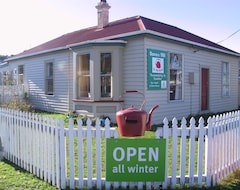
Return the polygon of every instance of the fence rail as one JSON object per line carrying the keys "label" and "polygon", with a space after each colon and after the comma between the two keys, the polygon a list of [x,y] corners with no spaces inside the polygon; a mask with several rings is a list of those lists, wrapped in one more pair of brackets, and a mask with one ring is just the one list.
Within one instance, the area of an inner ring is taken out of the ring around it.
{"label": "fence rail", "polygon": [[105,142],[107,138],[118,138],[118,133],[116,128],[110,128],[110,124],[109,120],[105,120],[105,127],[102,128],[98,119],[93,127],[90,119],[87,120],[86,127],[83,127],[82,121],[78,119],[78,125],[74,125],[73,120],[70,120],[67,127],[63,120],[44,117],[36,114],[11,110],[0,108],[0,139],[2,143],[5,158],[53,185],[64,189],[68,187],[73,190],[76,187],[81,188],[86,187],[90,189],[94,187],[101,189],[104,185],[107,190],[111,187],[116,188],[120,187],[125,188],[128,186],[132,188],[136,186],[139,189],[145,188],[148,189],[167,189],[168,185],[175,189],[178,184],[183,188],[186,184],[190,186],[196,185],[200,188],[204,183],[208,186],[214,185],[233,171],[240,166],[240,152],[238,148],[240,141],[240,112],[238,111],[212,117],[208,118],[206,127],[202,117],[197,123],[193,117],[188,123],[184,117],[179,123],[175,118],[170,122],[165,118],[163,122],[163,127],[159,127],[155,133],[155,138],[165,138],[167,143],[165,182],[107,182],[105,179]]}

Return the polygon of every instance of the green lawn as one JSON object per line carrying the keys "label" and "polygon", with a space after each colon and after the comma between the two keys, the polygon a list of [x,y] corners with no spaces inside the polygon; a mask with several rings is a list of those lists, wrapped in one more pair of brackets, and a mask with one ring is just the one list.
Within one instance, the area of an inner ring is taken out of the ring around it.
{"label": "green lawn", "polygon": [[[5,160],[0,162],[0,190],[59,190],[58,188],[54,187],[43,181],[39,179],[33,175],[10,163]],[[240,168],[227,178],[222,181],[218,186],[210,188],[203,188],[201,189],[218,190],[239,190],[240,188]],[[200,189],[198,188],[188,188],[191,189]]]}
{"label": "green lawn", "polygon": [[52,186],[46,182],[43,181],[39,179],[33,175],[10,163],[6,160],[2,161],[0,161],[0,190],[36,190],[34,189],[41,190],[57,190],[57,188]]}

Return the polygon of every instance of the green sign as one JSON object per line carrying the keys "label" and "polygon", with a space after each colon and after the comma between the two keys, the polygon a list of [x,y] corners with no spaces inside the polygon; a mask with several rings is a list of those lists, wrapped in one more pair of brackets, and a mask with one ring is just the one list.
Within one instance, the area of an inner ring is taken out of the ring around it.
{"label": "green sign", "polygon": [[147,49],[148,61],[148,90],[158,90],[167,89],[167,52],[159,50],[149,49]]}
{"label": "green sign", "polygon": [[166,139],[158,139],[132,138],[130,139],[107,139],[106,144],[106,181],[151,181],[149,182],[158,181],[164,181],[165,173],[165,166],[166,144]]}

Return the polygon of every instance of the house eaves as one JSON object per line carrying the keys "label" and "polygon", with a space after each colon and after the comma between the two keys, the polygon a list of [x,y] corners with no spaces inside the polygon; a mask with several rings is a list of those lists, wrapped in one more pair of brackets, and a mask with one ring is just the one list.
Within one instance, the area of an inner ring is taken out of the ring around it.
{"label": "house eaves", "polygon": [[65,46],[63,47],[62,47],[51,49],[46,50],[37,52],[35,53],[24,55],[15,56],[8,59],[7,60],[7,61],[11,61],[20,59],[27,58],[39,55],[50,53],[52,53],[58,51],[65,50],[68,48]]}
{"label": "house eaves", "polygon": [[105,39],[101,39],[99,40],[93,40],[77,43],[71,44],[66,46],[67,48],[74,49],[87,47],[96,46],[125,46],[127,42],[128,41],[120,40],[115,40],[107,39],[103,40]]}
{"label": "house eaves", "polygon": [[222,53],[235,56],[240,57],[240,53],[239,53],[232,51],[225,50],[217,48],[199,43],[184,39],[168,35],[159,33],[158,32],[150,31],[146,31],[146,33],[150,34],[150,35],[158,37],[175,42],[176,43],[184,44],[193,48],[195,52],[205,49],[206,50],[210,50],[216,52]]}
{"label": "house eaves", "polygon": [[141,36],[148,36],[153,38],[157,38],[163,40],[173,42],[178,44],[182,44],[190,47],[194,49],[195,52],[202,50],[208,50],[212,51],[226,54],[234,56],[240,57],[240,53],[235,52],[221,49],[199,43],[184,39],[176,37],[170,35],[164,34],[150,30],[140,30],[142,31],[129,32],[129,33],[112,36],[110,36],[103,39],[107,39],[105,40],[114,39],[121,39],[125,40],[136,37]]}
{"label": "house eaves", "polygon": [[89,40],[84,42],[72,44],[62,47],[51,49],[34,53],[20,56],[16,56],[8,59],[6,60],[9,61],[26,58],[32,57],[44,54],[56,52],[58,51],[69,50],[86,47],[95,46],[125,46],[125,45],[127,42],[123,40]]}
{"label": "house eaves", "polygon": [[5,67],[9,65],[9,63],[7,62],[2,62],[1,64],[0,62],[0,67]]}

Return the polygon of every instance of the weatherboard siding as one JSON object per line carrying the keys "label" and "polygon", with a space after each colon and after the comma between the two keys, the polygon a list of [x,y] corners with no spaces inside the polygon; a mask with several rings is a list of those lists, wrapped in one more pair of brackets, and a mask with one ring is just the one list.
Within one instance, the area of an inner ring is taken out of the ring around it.
{"label": "weatherboard siding", "polygon": [[[238,108],[238,58],[236,57],[210,51],[203,50],[195,51],[197,49],[194,48],[157,39],[145,37],[136,38],[128,39],[126,46],[120,51],[113,51],[115,60],[121,66],[113,68],[119,69],[118,77],[113,75],[119,79],[119,84],[114,83],[113,89],[115,95],[120,94],[125,90],[138,90],[145,94],[146,100],[144,108],[147,112],[155,105],[160,105],[159,109],[155,110],[153,114],[153,124],[158,124],[162,122],[165,117],[171,120],[174,117],[180,119],[189,115],[201,113],[201,68],[209,68],[209,112],[219,112],[232,110]],[[71,51],[60,51],[36,56],[23,59],[12,60],[9,65],[11,71],[19,65],[24,65],[25,86],[26,86],[30,102],[37,108],[46,111],[63,113],[74,110],[72,101],[73,97],[74,76],[73,63],[73,55]],[[168,52],[178,53],[183,55],[183,99],[179,101],[169,101],[169,90],[147,90],[147,48],[160,50]],[[45,65],[46,61],[53,61],[54,65],[54,95],[45,95]],[[222,62],[228,62],[230,65],[230,97],[222,97]],[[124,109],[132,105],[139,108],[143,100],[140,94],[131,93],[124,96]],[[104,108],[104,103],[95,108],[98,110],[114,117],[115,113],[107,113],[114,107],[108,107]],[[194,84],[189,84],[189,73],[194,72]],[[115,96],[114,99],[119,99]]]}
{"label": "weatherboard siding", "polygon": [[[145,66],[144,61],[143,61],[145,56],[144,53],[144,43],[142,39],[143,38],[139,38],[135,39],[129,40],[125,48],[124,47],[123,62],[123,77],[122,75],[123,83],[123,90],[139,90],[140,92],[144,92],[145,76],[144,78],[145,72]],[[140,106],[142,102],[142,96],[138,94],[134,93],[129,94],[129,93],[124,96],[124,105],[125,107],[129,107],[133,104],[136,108]]]}
{"label": "weatherboard siding", "polygon": [[[153,124],[160,123],[166,117],[171,120],[174,116],[178,119],[192,115],[202,113],[201,108],[201,68],[209,68],[209,112],[216,112],[227,111],[238,108],[238,86],[237,81],[238,61],[237,57],[227,55],[205,50],[195,51],[196,49],[178,44],[170,43],[165,41],[148,38],[137,38],[128,41],[127,45],[124,50],[123,71],[123,90],[138,90],[144,93],[147,100],[143,110],[149,111],[154,105],[160,105],[159,109],[155,110],[153,114]],[[178,53],[183,55],[183,100],[169,101],[169,90],[148,90],[147,87],[147,48],[161,50],[169,52]],[[230,97],[222,97],[222,70],[221,66],[222,62],[228,62],[230,65]],[[125,108],[133,105],[136,107],[140,106],[142,99],[138,94],[132,95],[128,94],[125,98]],[[189,84],[189,73],[194,72],[194,84]]]}
{"label": "weatherboard siding", "polygon": [[154,111],[153,118],[153,124],[161,123],[165,117],[171,119],[174,117],[180,118],[183,116],[189,115],[190,109],[190,94],[186,89],[188,81],[188,77],[187,73],[189,72],[185,64],[186,54],[190,51],[186,47],[174,44],[159,40],[154,40],[146,37],[145,42],[145,63],[147,64],[147,48],[160,50],[168,52],[178,53],[183,55],[183,62],[184,66],[183,71],[184,72],[183,77],[183,88],[184,92],[183,96],[183,100],[169,101],[169,90],[148,90],[147,87],[147,80],[146,83],[145,87],[146,92],[146,96],[148,101],[146,105],[146,110],[149,110],[156,104],[160,105],[158,109]]}
{"label": "weatherboard siding", "polygon": [[[68,72],[68,67],[71,56],[69,56],[69,52],[58,52],[60,53],[44,54],[46,55],[36,56],[25,59],[20,59],[11,63],[12,67],[13,66],[24,64],[24,70],[25,84],[28,88],[28,92],[29,100],[32,104],[32,105],[38,109],[51,112],[67,113],[69,105],[68,100],[69,102],[68,93],[68,79],[72,80],[71,79],[72,74],[71,73],[69,79]],[[45,95],[45,63],[49,61],[53,61],[53,65],[54,69],[53,73],[54,77],[54,95]],[[69,87],[70,85],[69,91],[71,96],[72,88],[71,81]],[[72,68],[71,66],[70,71],[72,73]]]}

